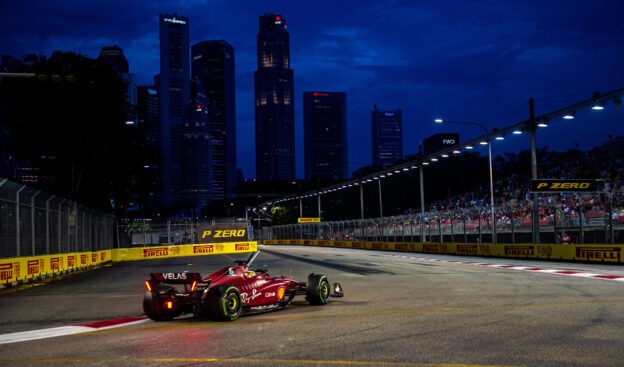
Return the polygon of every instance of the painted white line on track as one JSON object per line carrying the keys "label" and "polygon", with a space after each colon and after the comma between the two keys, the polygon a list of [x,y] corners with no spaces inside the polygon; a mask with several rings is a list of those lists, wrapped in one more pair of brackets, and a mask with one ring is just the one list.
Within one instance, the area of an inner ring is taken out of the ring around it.
{"label": "painted white line on track", "polygon": [[77,334],[109,329],[137,324],[148,321],[148,319],[142,318],[126,318],[122,319],[110,320],[78,325],[57,327],[44,329],[12,333],[0,335],[0,345],[6,344],[43,339]]}
{"label": "painted white line on track", "polygon": [[535,272],[542,273],[561,275],[577,277],[616,281],[624,283],[624,276],[608,274],[591,273],[587,272],[574,271],[559,269],[551,269],[536,267],[505,264],[498,264],[463,261],[449,260],[430,258],[419,257],[400,255],[389,255],[394,257],[407,258],[419,261],[438,262],[482,266],[487,267]]}

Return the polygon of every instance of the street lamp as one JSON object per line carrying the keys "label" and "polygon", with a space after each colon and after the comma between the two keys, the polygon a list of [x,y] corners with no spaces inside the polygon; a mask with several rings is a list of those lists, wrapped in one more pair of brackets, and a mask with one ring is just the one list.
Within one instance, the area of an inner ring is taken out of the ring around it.
{"label": "street lamp", "polygon": [[492,152],[490,140],[489,136],[490,132],[483,124],[476,122],[453,121],[449,121],[441,119],[434,119],[435,123],[446,123],[453,124],[470,125],[477,126],[483,129],[487,136],[488,134],[487,140],[480,141],[480,145],[488,145],[489,174],[490,196],[491,213],[492,229],[492,243],[497,243],[496,223],[496,219],[494,199],[493,175],[492,162]]}

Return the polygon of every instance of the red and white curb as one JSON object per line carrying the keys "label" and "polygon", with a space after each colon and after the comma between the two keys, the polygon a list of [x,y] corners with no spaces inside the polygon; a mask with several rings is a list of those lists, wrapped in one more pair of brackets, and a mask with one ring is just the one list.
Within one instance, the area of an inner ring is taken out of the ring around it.
{"label": "red and white curb", "polygon": [[63,336],[90,332],[103,330],[137,324],[147,321],[146,317],[131,317],[127,318],[123,318],[68,326],[65,326],[46,329],[18,332],[0,335],[0,345],[5,344],[28,341]]}
{"label": "red and white curb", "polygon": [[497,268],[516,270],[553,274],[577,277],[618,281],[624,283],[624,275],[602,274],[559,269],[512,265],[504,264],[485,263],[466,261],[459,261],[439,259],[416,257],[393,255],[397,257],[408,258],[420,261],[439,262],[461,264],[474,265]]}

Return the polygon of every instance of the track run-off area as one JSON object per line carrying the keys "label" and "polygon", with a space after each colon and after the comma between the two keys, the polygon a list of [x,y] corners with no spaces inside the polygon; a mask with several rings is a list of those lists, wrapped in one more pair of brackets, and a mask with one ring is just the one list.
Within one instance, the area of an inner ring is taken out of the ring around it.
{"label": "track run-off area", "polygon": [[623,366],[624,359],[624,266],[604,265],[493,258],[485,258],[295,246],[259,246],[261,252],[252,267],[267,267],[273,276],[285,275],[304,282],[311,272],[327,274],[330,282],[340,282],[346,295],[323,306],[310,306],[301,296],[286,310],[243,317],[233,322],[198,320],[187,314],[168,322],[155,322],[145,318],[142,308],[145,281],[151,272],[175,272],[187,270],[204,274],[246,258],[246,254],[182,258],[118,263],[64,277],[0,291],[0,366],[411,366],[444,367],[553,366]]}

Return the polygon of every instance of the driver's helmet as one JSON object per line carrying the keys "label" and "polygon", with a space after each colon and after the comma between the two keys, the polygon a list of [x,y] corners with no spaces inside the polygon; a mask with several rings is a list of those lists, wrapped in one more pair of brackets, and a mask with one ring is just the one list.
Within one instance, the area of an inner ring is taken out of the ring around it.
{"label": "driver's helmet", "polygon": [[256,273],[253,271],[248,271],[244,272],[244,277],[247,278],[252,278],[256,276]]}

